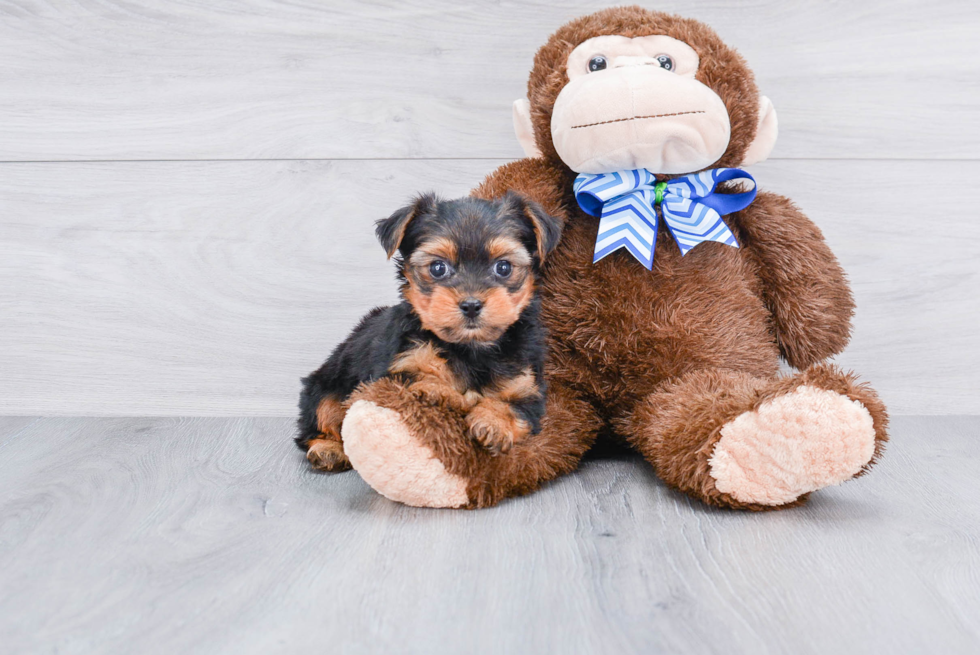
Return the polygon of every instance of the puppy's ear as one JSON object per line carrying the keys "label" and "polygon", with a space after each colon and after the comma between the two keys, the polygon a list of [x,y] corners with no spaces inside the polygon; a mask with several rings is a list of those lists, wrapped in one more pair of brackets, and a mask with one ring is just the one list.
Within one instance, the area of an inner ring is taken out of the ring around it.
{"label": "puppy's ear", "polygon": [[400,246],[409,223],[415,218],[431,210],[438,200],[433,193],[429,193],[418,196],[412,204],[398,210],[386,219],[376,221],[376,236],[386,252],[389,259],[393,256]]}
{"label": "puppy's ear", "polygon": [[504,207],[520,215],[530,223],[534,233],[539,261],[543,263],[547,257],[557,246],[561,236],[563,221],[549,214],[537,203],[526,199],[516,192],[508,191],[502,200]]}

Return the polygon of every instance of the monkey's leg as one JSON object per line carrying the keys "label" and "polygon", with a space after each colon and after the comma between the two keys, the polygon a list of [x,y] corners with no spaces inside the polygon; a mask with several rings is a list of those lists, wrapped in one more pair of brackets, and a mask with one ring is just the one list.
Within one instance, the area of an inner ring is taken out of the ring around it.
{"label": "monkey's leg", "polygon": [[469,437],[464,411],[428,400],[422,393],[393,378],[382,378],[354,392],[343,426],[345,448],[355,469],[375,490],[389,498],[409,505],[432,507],[484,507],[493,505],[508,497],[531,492],[547,481],[575,469],[582,456],[593,442],[601,424],[592,406],[558,385],[548,391],[547,412],[540,432],[516,443],[505,453],[493,453]]}
{"label": "monkey's leg", "polygon": [[730,370],[708,370],[693,372],[673,380],[641,401],[631,414],[616,422],[617,427],[649,461],[667,484],[715,506],[759,510],[788,507],[802,503],[810,492],[839,483],[866,472],[880,454],[886,439],[887,413],[873,389],[858,383],[854,376],[829,365],[816,365],[789,378],[762,379]]}

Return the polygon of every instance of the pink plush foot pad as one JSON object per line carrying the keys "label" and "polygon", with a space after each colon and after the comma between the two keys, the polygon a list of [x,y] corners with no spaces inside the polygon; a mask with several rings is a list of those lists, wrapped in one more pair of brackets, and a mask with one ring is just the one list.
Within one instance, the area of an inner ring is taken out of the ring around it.
{"label": "pink plush foot pad", "polygon": [[468,501],[466,480],[448,472],[429,448],[419,443],[397,412],[366,400],[358,400],[348,410],[341,428],[345,452],[353,467],[372,488],[391,500],[418,507],[455,508],[465,505]]}
{"label": "pink plush foot pad", "polygon": [[742,414],[722,427],[722,436],[709,459],[710,471],[717,489],[741,502],[775,506],[791,502],[806,493],[845,481],[855,476],[873,457],[875,445],[875,432],[872,417],[862,404],[836,392],[802,385],[793,392],[770,400],[753,411]]}

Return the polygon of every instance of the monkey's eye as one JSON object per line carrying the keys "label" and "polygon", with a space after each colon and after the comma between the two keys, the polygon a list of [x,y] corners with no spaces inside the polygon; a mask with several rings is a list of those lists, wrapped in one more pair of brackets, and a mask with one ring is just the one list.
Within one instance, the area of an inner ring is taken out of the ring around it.
{"label": "monkey's eye", "polygon": [[665,54],[661,54],[656,57],[656,59],[660,64],[661,68],[670,71],[674,69],[674,63],[671,57]]}
{"label": "monkey's eye", "polygon": [[430,275],[435,279],[442,279],[449,275],[449,267],[445,261],[437,260],[430,263],[429,268]]}
{"label": "monkey's eye", "polygon": [[495,275],[501,278],[506,278],[511,274],[512,270],[512,266],[510,262],[505,260],[500,260],[495,263],[493,268]]}
{"label": "monkey's eye", "polygon": [[606,69],[607,65],[607,61],[605,55],[596,55],[589,60],[588,65],[589,72],[594,72]]}

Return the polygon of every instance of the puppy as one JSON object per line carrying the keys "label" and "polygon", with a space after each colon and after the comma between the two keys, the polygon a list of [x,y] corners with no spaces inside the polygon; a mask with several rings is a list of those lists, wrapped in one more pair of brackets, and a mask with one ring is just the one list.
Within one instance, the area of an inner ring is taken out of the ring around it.
{"label": "puppy", "polygon": [[302,380],[297,442],[315,470],[338,471],[351,467],[343,448],[341,429],[348,398],[357,386],[385,376],[398,376],[430,402],[444,404],[465,413],[470,436],[492,452],[505,452],[516,442],[539,430],[545,407],[544,361],[546,350],[536,282],[542,263],[558,243],[562,227],[558,220],[513,192],[494,202],[472,198],[444,201],[429,193],[376,224],[376,235],[391,259],[395,252],[402,303],[369,312],[319,369]]}

